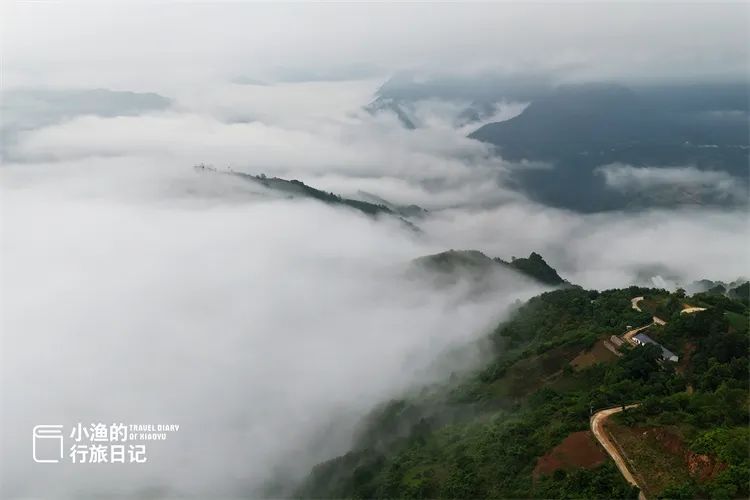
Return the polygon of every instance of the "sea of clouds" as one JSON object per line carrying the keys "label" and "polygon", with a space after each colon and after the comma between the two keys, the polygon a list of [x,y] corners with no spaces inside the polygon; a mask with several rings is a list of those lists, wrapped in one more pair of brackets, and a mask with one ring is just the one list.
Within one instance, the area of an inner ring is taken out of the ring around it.
{"label": "sea of clouds", "polygon": [[[120,116],[79,115],[12,133],[2,168],[2,483],[4,497],[105,495],[224,496],[259,495],[271,480],[300,478],[313,464],[346,451],[358,420],[379,402],[476,365],[481,359],[478,346],[451,365],[442,355],[452,349],[469,346],[505,317],[512,302],[538,294],[543,288],[511,272],[497,274],[490,293],[473,294],[470,282],[437,289],[406,271],[412,258],[449,249],[478,249],[503,259],[539,251],[566,279],[587,287],[617,287],[631,285],[644,267],[663,266],[684,280],[707,278],[731,281],[747,269],[745,213],[707,210],[653,211],[583,215],[535,204],[505,184],[508,172],[533,166],[509,164],[450,124],[467,103],[443,103],[430,115],[422,102],[423,128],[406,131],[393,113],[370,114],[362,110],[378,85],[371,80],[268,85],[225,83],[173,97],[167,108]],[[106,465],[36,464],[30,459],[30,433],[35,424],[137,423],[178,423],[182,428],[165,442],[150,444],[148,464]],[[361,190],[400,204],[416,203],[429,210],[416,233],[392,217],[373,219],[351,209],[273,195],[239,177],[195,171],[192,166],[203,161],[220,169],[296,178],[317,187],[355,198]]]}

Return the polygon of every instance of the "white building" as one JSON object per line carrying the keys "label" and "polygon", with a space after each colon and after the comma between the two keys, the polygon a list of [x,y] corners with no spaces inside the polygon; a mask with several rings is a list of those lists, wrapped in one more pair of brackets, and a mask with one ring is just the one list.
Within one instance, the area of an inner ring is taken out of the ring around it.
{"label": "white building", "polygon": [[652,339],[647,335],[643,333],[639,333],[633,337],[633,341],[638,345],[643,346],[647,344],[652,344],[658,346],[662,351],[662,359],[667,360],[673,362],[677,362],[680,358],[676,355],[657,342]]}

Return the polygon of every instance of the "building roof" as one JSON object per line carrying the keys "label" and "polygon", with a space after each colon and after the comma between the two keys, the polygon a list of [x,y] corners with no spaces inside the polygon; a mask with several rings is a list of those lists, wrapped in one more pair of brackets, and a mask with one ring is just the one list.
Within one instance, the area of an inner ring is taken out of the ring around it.
{"label": "building roof", "polygon": [[678,359],[678,356],[654,340],[644,333],[637,333],[633,338],[645,344],[646,343],[656,345],[661,348],[662,352],[662,357],[665,359],[669,359],[673,357]]}

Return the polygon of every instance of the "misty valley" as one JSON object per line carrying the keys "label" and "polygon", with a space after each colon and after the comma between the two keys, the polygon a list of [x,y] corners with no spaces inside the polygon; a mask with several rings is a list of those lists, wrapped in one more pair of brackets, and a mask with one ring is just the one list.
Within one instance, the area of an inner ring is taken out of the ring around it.
{"label": "misty valley", "polygon": [[297,499],[737,499],[750,497],[750,86],[749,6],[742,3],[484,3],[28,2],[12,0],[0,4],[0,188],[0,491],[2,499]]}

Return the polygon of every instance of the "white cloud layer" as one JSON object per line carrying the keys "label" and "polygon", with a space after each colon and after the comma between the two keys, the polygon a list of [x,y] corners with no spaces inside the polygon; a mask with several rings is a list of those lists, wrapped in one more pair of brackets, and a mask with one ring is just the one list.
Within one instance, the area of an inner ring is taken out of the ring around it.
{"label": "white cloud layer", "polygon": [[[502,185],[507,164],[451,125],[458,107],[445,103],[429,115],[424,129],[407,132],[393,115],[362,113],[349,93],[359,82],[316,83],[328,106],[283,106],[311,92],[308,84],[285,84],[254,96],[257,86],[230,86],[233,92],[199,91],[180,97],[171,109],[134,116],[84,116],[20,133],[11,150],[14,161],[2,167],[2,421],[2,489],[3,497],[136,494],[219,496],[259,495],[269,480],[297,478],[316,462],[345,450],[357,419],[378,402],[477,362],[476,348],[454,366],[434,365],[445,350],[469,345],[502,318],[506,304],[542,290],[513,273],[499,274],[493,293],[477,296],[466,283],[440,291],[403,273],[411,258],[452,248],[475,248],[503,258],[538,251],[569,280],[590,287],[627,286],[645,268],[664,264],[680,279],[708,278],[729,281],[748,272],[746,212],[668,211],[584,216],[533,204]],[[154,444],[147,466],[118,468],[41,467],[27,460],[31,427],[40,423],[102,422],[179,423],[183,429],[167,442]],[[252,172],[298,177],[322,188],[353,195],[362,190],[397,203],[420,203],[431,210],[417,235],[393,219],[372,220],[351,210],[274,196],[232,175],[201,174],[190,167],[201,160]],[[240,114],[255,121],[236,121]]]}
{"label": "white cloud layer", "polygon": [[[331,208],[316,202],[267,199],[246,192],[242,201],[200,190],[213,179],[182,169],[182,189],[174,189],[176,177],[146,170],[111,178],[121,167],[29,167],[42,172],[41,180],[21,167],[3,187],[3,240],[2,319],[3,497],[54,496],[80,491],[105,496],[155,491],[162,496],[257,496],[261,487],[281,472],[287,481],[320,461],[346,449],[354,424],[374,403],[467,365],[434,367],[437,354],[477,338],[499,320],[506,304],[541,290],[513,273],[500,274],[492,294],[476,297],[463,286],[435,291],[428,281],[409,280],[404,272],[411,258],[440,249],[392,221],[376,222],[354,212]],[[148,465],[102,468],[38,465],[28,461],[30,428],[39,423],[103,422],[180,423],[182,430],[166,442],[151,444]],[[221,177],[216,190],[243,189],[244,181]],[[474,350],[467,359],[476,362],[480,353]],[[68,169],[57,179],[53,169]],[[110,196],[115,185],[120,197]]]}
{"label": "white cloud layer", "polygon": [[598,168],[598,173],[603,176],[607,186],[625,193],[635,193],[647,191],[670,189],[685,189],[693,191],[697,195],[714,195],[721,199],[740,200],[744,199],[744,191],[740,185],[742,181],[723,171],[715,171],[701,170],[693,166],[677,167],[635,167],[631,165],[617,164],[610,164]]}
{"label": "white cloud layer", "polygon": [[[581,215],[533,204],[504,184],[510,165],[454,125],[463,103],[417,102],[413,111],[426,128],[407,132],[392,113],[369,115],[362,110],[380,81],[372,76],[404,67],[474,69],[574,69],[578,77],[616,76],[625,68],[639,77],[670,78],[691,73],[696,58],[706,61],[699,71],[708,78],[735,76],[746,69],[744,6],[653,6],[389,5],[152,4],[124,3],[3,3],[3,85],[95,87],[162,92],[174,100],[167,109],[128,116],[77,114],[19,132],[7,145],[0,186],[0,291],[2,346],[0,497],[144,496],[257,497],[267,480],[296,478],[316,462],[346,449],[356,419],[383,400],[477,362],[477,348],[454,367],[435,364],[445,350],[469,346],[506,314],[506,305],[542,290],[514,273],[499,274],[494,292],[477,296],[467,282],[441,291],[403,274],[411,258],[452,248],[475,248],[503,258],[538,251],[569,280],[590,287],[627,286],[645,266],[665,265],[683,280],[706,278],[730,281],[749,270],[746,211],[658,211]],[[33,465],[28,438],[35,423],[118,422],[181,424],[180,433],[154,446],[144,467],[78,467]],[[200,174],[190,167],[199,161],[247,172],[298,178],[314,186],[352,196],[362,190],[400,204],[416,203],[430,209],[418,235],[391,218],[371,219],[347,209],[275,196],[233,176]],[[723,186],[723,177],[688,171],[646,172],[607,169],[613,186],[652,185],[692,177],[705,184]],[[270,80],[271,84],[225,83],[242,76]],[[522,103],[506,103],[503,118],[521,110]]]}

